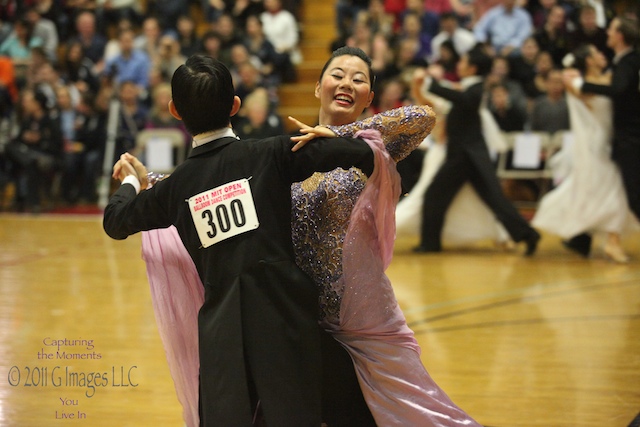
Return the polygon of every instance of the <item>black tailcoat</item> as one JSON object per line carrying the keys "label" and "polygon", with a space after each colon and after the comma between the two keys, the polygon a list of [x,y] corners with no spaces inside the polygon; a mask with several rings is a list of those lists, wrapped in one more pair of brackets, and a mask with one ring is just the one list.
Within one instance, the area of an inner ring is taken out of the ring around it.
{"label": "black tailcoat", "polygon": [[583,92],[605,95],[612,99],[613,107],[613,137],[612,158],[619,165],[630,208],[640,220],[640,54],[636,51],[630,51],[613,64],[613,68],[611,85],[598,85],[586,82],[582,87]]}
{"label": "black tailcoat", "polygon": [[521,241],[534,232],[525,220],[504,196],[485,142],[483,137],[479,110],[483,95],[483,81],[472,84],[464,90],[460,91],[444,87],[434,81],[431,85],[429,91],[452,102],[452,107],[446,118],[447,146],[446,159],[427,190],[423,204],[423,214],[421,238],[421,245],[425,250],[436,251],[441,250],[441,234],[447,209],[455,196],[464,183],[469,181],[479,196],[495,214],[497,218],[505,227],[514,241]]}
{"label": "black tailcoat", "polygon": [[[175,225],[196,266],[205,289],[205,301],[199,313],[201,422],[205,426],[250,426],[257,398],[266,421],[269,426],[319,426],[321,421],[321,375],[322,365],[318,311],[318,291],[314,282],[295,265],[291,234],[291,184],[305,179],[315,172],[357,166],[369,175],[373,168],[373,153],[364,141],[349,138],[317,139],[293,154],[289,137],[282,136],[260,140],[238,140],[232,137],[224,137],[194,148],[189,157],[170,177],[136,196],[133,185],[122,185],[111,198],[104,214],[104,229],[114,239],[123,239],[136,232]],[[249,182],[259,222],[258,228],[203,248],[186,201],[194,195],[245,177]]]}

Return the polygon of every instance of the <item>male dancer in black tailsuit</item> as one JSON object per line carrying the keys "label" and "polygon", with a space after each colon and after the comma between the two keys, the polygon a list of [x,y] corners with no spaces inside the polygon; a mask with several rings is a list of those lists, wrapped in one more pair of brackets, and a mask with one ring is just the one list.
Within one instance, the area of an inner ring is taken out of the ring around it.
{"label": "male dancer in black tailsuit", "polygon": [[[637,22],[631,19],[619,17],[612,20],[607,31],[607,45],[612,48],[615,54],[613,61],[611,86],[584,83],[577,70],[566,70],[563,76],[566,85],[570,85],[581,92],[598,94],[611,97],[613,106],[613,134],[612,159],[616,162],[620,169],[630,209],[640,220],[640,53],[634,49],[640,38]],[[592,236],[588,234],[581,234],[564,242],[565,246],[586,257],[590,254]]]}
{"label": "male dancer in black tailsuit", "polygon": [[324,422],[331,426],[375,426],[357,383],[353,365],[345,350],[318,326],[318,291],[312,280],[295,264],[291,233],[291,184],[305,179],[315,172],[356,166],[369,175],[373,169],[373,153],[364,141],[350,138],[319,139],[296,152],[292,152],[293,143],[285,136],[256,140],[237,140],[228,121],[240,108],[240,99],[235,95],[230,73],[222,63],[209,57],[195,55],[177,69],[172,78],[171,113],[183,122],[194,138],[194,147],[188,159],[167,178],[146,191],[136,194],[147,182],[133,167],[141,164],[132,156],[124,155],[114,167],[114,173],[123,183],[110,200],[104,214],[104,229],[113,239],[122,239],[140,231],[174,225],[193,260],[205,289],[205,300],[198,317],[200,352],[200,423],[204,427],[265,425],[290,427],[317,426]]}
{"label": "male dancer in black tailsuit", "polygon": [[441,252],[441,236],[445,215],[453,199],[465,182],[469,181],[479,196],[494,213],[515,242],[525,241],[526,245],[525,255],[529,256],[535,253],[540,236],[519,213],[515,207],[504,196],[483,137],[479,109],[484,92],[483,78],[491,69],[491,59],[478,45],[461,58],[457,65],[457,72],[461,79],[462,91],[444,87],[437,82],[441,76],[437,68],[430,68],[430,76],[425,78],[422,89],[451,101],[452,107],[446,118],[447,148],[446,160],[437,173],[427,191],[424,198],[420,245],[413,250],[416,252]]}

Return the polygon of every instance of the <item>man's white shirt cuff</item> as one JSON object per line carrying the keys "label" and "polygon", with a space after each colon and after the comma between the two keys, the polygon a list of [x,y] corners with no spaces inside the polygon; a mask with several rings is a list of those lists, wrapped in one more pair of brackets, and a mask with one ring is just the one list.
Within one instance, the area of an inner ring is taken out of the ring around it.
{"label": "man's white shirt cuff", "polygon": [[580,92],[584,83],[584,79],[581,77],[575,77],[572,81],[572,87],[573,87],[575,91]]}
{"label": "man's white shirt cuff", "polygon": [[129,184],[133,186],[136,192],[136,194],[139,194],[141,186],[139,181],[137,177],[133,175],[127,175],[123,180],[121,184],[123,185],[125,184]]}

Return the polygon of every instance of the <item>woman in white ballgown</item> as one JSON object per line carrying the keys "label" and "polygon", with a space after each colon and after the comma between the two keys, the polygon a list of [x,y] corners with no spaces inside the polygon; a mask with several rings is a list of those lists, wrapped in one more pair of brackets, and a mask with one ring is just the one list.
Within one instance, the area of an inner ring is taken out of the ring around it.
{"label": "woman in white ballgown", "polygon": [[[629,260],[621,245],[621,235],[638,228],[638,223],[628,207],[620,172],[610,156],[612,136],[612,105],[609,98],[598,95],[579,95],[571,92],[573,88],[568,88],[569,92],[567,99],[569,107],[571,131],[573,135],[573,142],[570,147],[572,169],[557,187],[544,196],[532,221],[535,227],[567,239],[583,233],[607,233],[604,253],[614,261],[623,263]],[[590,44],[580,47],[565,58],[565,66],[577,68],[585,80],[600,84],[609,84],[611,75],[604,72],[607,62],[603,54]]]}

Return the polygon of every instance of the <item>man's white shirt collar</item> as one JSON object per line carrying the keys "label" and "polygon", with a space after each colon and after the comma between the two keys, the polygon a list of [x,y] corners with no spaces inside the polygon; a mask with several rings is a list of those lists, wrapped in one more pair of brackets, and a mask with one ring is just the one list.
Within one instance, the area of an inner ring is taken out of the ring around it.
{"label": "man's white shirt collar", "polygon": [[231,127],[228,127],[216,130],[199,134],[193,137],[192,146],[194,148],[212,141],[220,138],[227,137],[233,137],[239,139]]}

